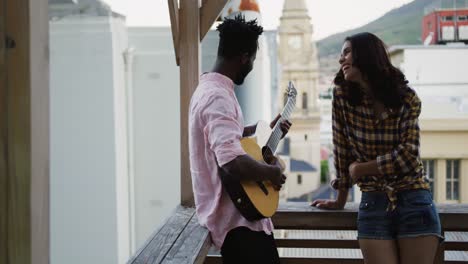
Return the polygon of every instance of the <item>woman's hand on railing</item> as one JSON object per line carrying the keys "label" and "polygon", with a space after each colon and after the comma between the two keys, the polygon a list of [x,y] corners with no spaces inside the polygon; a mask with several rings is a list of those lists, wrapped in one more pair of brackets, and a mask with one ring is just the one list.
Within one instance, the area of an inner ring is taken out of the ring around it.
{"label": "woman's hand on railing", "polygon": [[323,199],[316,199],[318,200],[314,200],[311,204],[311,206],[314,206],[318,208],[325,209],[339,210],[344,208],[345,202],[344,203],[337,200]]}
{"label": "woman's hand on railing", "polygon": [[340,189],[336,198],[336,200],[326,199],[320,199],[314,200],[311,204],[311,206],[314,206],[318,208],[325,209],[329,209],[338,210],[343,209],[346,203],[348,196],[348,189]]}

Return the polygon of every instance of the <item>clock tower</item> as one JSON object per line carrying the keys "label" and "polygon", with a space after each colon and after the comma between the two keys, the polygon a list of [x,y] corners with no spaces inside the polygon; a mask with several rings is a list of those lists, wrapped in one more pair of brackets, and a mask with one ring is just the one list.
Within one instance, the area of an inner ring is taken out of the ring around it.
{"label": "clock tower", "polygon": [[[281,72],[277,98],[280,108],[284,107],[285,99],[284,93],[289,81],[293,81],[298,92],[296,100],[296,108],[292,115],[291,120],[293,124],[288,134],[290,155],[291,160],[299,160],[308,163],[316,169],[312,175],[306,176],[314,178],[303,182],[309,182],[320,183],[320,115],[318,101],[318,62],[316,45],[312,38],[313,28],[305,0],[285,0],[278,30],[279,38],[279,60]],[[291,172],[293,178],[300,175],[293,175],[296,173]]]}

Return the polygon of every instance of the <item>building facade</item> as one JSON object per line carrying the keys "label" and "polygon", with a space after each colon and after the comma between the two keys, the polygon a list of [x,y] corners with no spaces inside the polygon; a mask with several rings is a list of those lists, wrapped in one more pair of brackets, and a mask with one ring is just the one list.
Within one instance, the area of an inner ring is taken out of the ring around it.
{"label": "building facade", "polygon": [[[298,92],[296,100],[296,107],[290,119],[293,125],[288,135],[290,142],[290,156],[292,160],[302,160],[317,169],[306,176],[319,179],[320,175],[320,109],[318,101],[318,68],[317,49],[312,37],[313,29],[305,1],[303,0],[285,0],[278,30],[279,38],[278,52],[279,56],[280,71],[279,84],[277,98],[277,103],[280,108],[285,105],[285,91],[289,81],[293,81]],[[291,190],[291,194],[296,192]]]}
{"label": "building facade", "polygon": [[124,54],[128,48],[127,33],[124,17],[115,13],[103,2],[97,0],[75,1],[56,1],[51,2],[49,11],[50,21],[50,199],[50,262],[54,264],[109,263],[125,263],[131,255],[129,195],[128,182],[128,156],[125,65]]}
{"label": "building facade", "polygon": [[320,140],[321,146],[330,152],[332,151],[333,136],[332,125],[332,89],[334,88],[330,88],[322,91],[319,96],[320,118],[321,118],[320,131]]}
{"label": "building facade", "polygon": [[390,49],[392,63],[403,71],[410,83],[411,87],[415,89],[422,102],[422,111],[420,117],[421,139],[421,157],[433,190],[435,201],[439,203],[468,203],[468,148],[466,143],[468,139],[468,76],[460,62],[468,60],[468,46],[462,45],[441,45],[417,46],[395,46]]}
{"label": "building facade", "polygon": [[425,15],[422,21],[422,27],[421,38],[426,45],[430,45],[437,44],[455,42],[463,42],[468,43],[468,2],[464,1],[441,0],[425,8]]}
{"label": "building facade", "polygon": [[179,69],[176,65],[171,28],[127,28],[124,16],[113,12],[109,6],[98,0],[56,0],[50,2],[50,62],[51,180],[51,264],[76,263],[124,264],[134,254],[180,202],[180,106]]}
{"label": "building facade", "polygon": [[176,62],[172,39],[171,29],[167,27],[128,27],[128,34],[129,50],[126,54],[126,61],[128,81],[128,100],[130,160],[129,166],[130,177],[131,221],[133,249],[137,250],[176,207],[180,202],[180,84],[179,71]]}

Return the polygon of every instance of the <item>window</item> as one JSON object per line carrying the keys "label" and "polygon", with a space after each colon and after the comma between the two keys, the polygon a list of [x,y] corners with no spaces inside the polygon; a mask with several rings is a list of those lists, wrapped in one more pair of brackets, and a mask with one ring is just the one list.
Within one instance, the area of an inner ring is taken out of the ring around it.
{"label": "window", "polygon": [[302,184],[302,176],[303,175],[299,174],[297,176],[297,184],[300,185]]}
{"label": "window", "polygon": [[443,21],[453,21],[453,16],[445,16],[444,18],[443,16]]}
{"label": "window", "polygon": [[468,20],[468,16],[458,16],[458,21],[464,21]]}
{"label": "window", "polygon": [[460,160],[447,160],[446,163],[446,199],[449,200],[459,200],[459,188],[460,164]]}
{"label": "window", "polygon": [[426,173],[426,176],[430,184],[431,192],[434,193],[434,182],[435,170],[434,168],[435,160],[425,160],[421,161],[423,162],[424,169]]}
{"label": "window", "polygon": [[301,35],[296,34],[294,35],[289,36],[288,40],[288,44],[291,49],[296,50],[300,49],[302,46],[302,39]]}
{"label": "window", "polygon": [[307,93],[305,92],[303,92],[302,97],[302,107],[303,109],[307,109],[308,108],[307,105],[308,104],[307,97]]}

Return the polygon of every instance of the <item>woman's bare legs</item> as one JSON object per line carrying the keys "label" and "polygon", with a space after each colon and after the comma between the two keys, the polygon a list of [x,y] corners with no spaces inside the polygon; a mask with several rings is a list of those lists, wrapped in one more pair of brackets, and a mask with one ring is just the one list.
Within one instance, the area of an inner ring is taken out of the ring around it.
{"label": "woman's bare legs", "polygon": [[387,240],[365,239],[359,239],[359,243],[364,260],[365,264],[399,264],[399,255],[398,248],[396,240]]}
{"label": "woman's bare legs", "polygon": [[434,263],[434,259],[439,245],[439,238],[431,235],[432,236],[427,236],[408,238],[404,238],[398,239],[398,245],[400,257],[400,264],[430,264]]}

